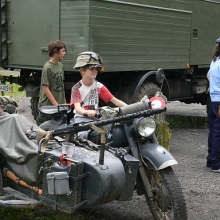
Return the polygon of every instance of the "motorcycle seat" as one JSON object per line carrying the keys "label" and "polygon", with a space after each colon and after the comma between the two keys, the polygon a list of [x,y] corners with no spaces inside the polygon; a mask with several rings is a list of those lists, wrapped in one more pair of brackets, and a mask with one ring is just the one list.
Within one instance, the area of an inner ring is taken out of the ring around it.
{"label": "motorcycle seat", "polygon": [[48,106],[41,106],[39,107],[39,111],[42,113],[50,115],[61,113],[67,113],[68,109],[66,107],[60,106],[55,106],[52,105]]}

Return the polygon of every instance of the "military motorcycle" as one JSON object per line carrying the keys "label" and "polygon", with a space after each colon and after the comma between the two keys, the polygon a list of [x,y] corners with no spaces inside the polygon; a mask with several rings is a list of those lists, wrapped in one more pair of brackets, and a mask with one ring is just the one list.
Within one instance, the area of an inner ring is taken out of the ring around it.
{"label": "military motorcycle", "polygon": [[[102,109],[102,118],[84,123],[70,123],[70,119],[58,126],[53,130],[45,131],[18,114],[0,116],[0,162],[0,194],[0,206],[5,207],[25,208],[45,205],[67,213],[72,213],[76,210],[92,207],[110,202],[114,200],[123,201],[131,200],[135,190],[140,197],[144,195],[155,220],[183,220],[187,219],[187,212],[185,200],[177,177],[172,168],[177,162],[170,152],[159,144],[155,135],[156,123],[153,116],[167,110],[163,98],[158,98],[139,102],[113,110],[109,107]],[[67,108],[60,107],[45,107],[42,111],[46,114],[54,114],[61,113],[68,117]],[[79,140],[76,133],[91,129],[88,140]],[[5,187],[13,188],[16,193],[5,194]],[[8,135],[8,127],[10,127],[10,135]]]}

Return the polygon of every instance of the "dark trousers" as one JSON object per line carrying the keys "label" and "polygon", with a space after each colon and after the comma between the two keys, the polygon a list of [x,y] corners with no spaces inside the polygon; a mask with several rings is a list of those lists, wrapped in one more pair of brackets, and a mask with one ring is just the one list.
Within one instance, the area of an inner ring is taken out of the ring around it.
{"label": "dark trousers", "polygon": [[211,102],[209,111],[208,115],[209,125],[208,147],[208,151],[207,162],[208,165],[211,165],[212,169],[220,169],[220,102]]}

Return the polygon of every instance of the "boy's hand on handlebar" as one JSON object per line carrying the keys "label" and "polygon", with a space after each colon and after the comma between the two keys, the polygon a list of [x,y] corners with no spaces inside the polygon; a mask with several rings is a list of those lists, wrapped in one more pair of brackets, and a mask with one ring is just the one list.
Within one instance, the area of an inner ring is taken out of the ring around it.
{"label": "boy's hand on handlebar", "polygon": [[[101,118],[101,114],[96,112],[97,111],[91,110],[86,111],[83,115],[83,116],[93,118],[97,118],[97,119]],[[91,114],[88,114],[89,113]]]}
{"label": "boy's hand on handlebar", "polygon": [[92,110],[87,110],[84,114],[84,116],[86,116],[90,118],[96,117],[96,111]]}

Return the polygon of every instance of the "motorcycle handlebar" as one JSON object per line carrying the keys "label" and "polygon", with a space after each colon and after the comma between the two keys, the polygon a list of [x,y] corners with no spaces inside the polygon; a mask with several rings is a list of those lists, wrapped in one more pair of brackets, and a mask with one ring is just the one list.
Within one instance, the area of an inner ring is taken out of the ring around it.
{"label": "motorcycle handlebar", "polygon": [[[100,113],[96,113],[94,117],[98,119],[101,118],[101,114]],[[84,113],[83,116],[88,117],[88,114],[86,113]]]}

